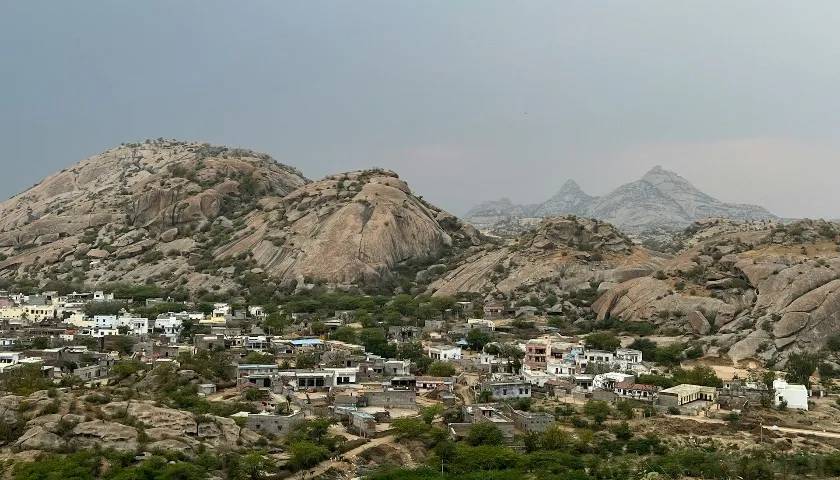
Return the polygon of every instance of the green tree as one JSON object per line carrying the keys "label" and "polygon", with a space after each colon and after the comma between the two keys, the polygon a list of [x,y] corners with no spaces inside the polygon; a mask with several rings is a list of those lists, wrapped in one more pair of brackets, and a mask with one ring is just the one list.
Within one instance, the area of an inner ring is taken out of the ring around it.
{"label": "green tree", "polygon": [[638,338],[633,341],[629,346],[629,348],[638,350],[642,352],[642,358],[649,361],[654,359],[657,347],[656,343],[649,339],[645,338]]}
{"label": "green tree", "polygon": [[415,417],[398,418],[392,422],[392,426],[397,437],[400,438],[417,439],[423,437],[428,432],[430,428],[429,424],[423,421],[423,419]]}
{"label": "green tree", "polygon": [[600,425],[608,418],[611,412],[611,408],[606,402],[602,401],[590,400],[584,407],[584,412],[587,416],[591,417],[596,424]]}
{"label": "green tree", "polygon": [[597,332],[589,335],[585,338],[585,343],[587,348],[601,350],[610,351],[614,350],[620,346],[620,341],[614,334],[606,332]]}
{"label": "green tree", "polygon": [[340,327],[330,334],[330,339],[344,342],[354,344],[358,342],[358,337],[355,329],[351,327],[347,326]]}
{"label": "green tree", "polygon": [[310,468],[318,464],[329,456],[329,451],[324,447],[310,441],[304,440],[292,442],[289,446],[289,451],[290,457],[288,461],[288,466],[294,471]]}
{"label": "green tree", "polygon": [[504,440],[504,436],[502,432],[497,426],[490,422],[480,422],[472,425],[465,439],[467,443],[473,446],[482,446],[501,445]]}
{"label": "green tree", "polygon": [[260,352],[256,351],[250,351],[244,358],[241,363],[244,364],[249,364],[266,365],[275,363],[275,357],[273,354]]}
{"label": "green tree", "polygon": [[815,372],[821,361],[820,355],[806,352],[800,353],[793,353],[788,357],[788,361],[785,368],[787,375],[787,381],[796,384],[803,384],[810,389],[810,378]]}
{"label": "green tree", "polygon": [[436,361],[431,364],[427,370],[428,375],[436,377],[449,377],[454,376],[456,372],[455,367],[451,364],[447,362]]}
{"label": "green tree", "polygon": [[466,340],[470,348],[475,351],[479,351],[491,340],[490,335],[482,330],[477,328],[473,328],[468,332],[466,336]]}

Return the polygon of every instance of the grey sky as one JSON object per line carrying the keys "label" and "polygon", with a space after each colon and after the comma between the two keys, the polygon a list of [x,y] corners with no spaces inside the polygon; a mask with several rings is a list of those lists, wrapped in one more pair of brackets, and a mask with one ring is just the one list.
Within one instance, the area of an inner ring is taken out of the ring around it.
{"label": "grey sky", "polygon": [[750,1],[451,1],[227,1],[0,1],[0,167],[0,196],[12,196],[50,173],[122,142],[162,136],[247,147],[266,152],[313,177],[372,165],[394,169],[428,199],[458,214],[479,201],[503,196],[529,203],[549,197],[568,178],[574,178],[591,194],[601,194],[659,164],[676,171],[721,200],[760,203],[780,215],[840,217],[840,94],[840,2],[828,1],[794,2]]}

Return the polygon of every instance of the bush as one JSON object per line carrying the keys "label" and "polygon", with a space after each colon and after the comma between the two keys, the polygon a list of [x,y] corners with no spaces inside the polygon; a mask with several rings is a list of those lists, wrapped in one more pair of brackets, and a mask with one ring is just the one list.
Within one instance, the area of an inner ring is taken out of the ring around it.
{"label": "bush", "polygon": [[465,440],[469,445],[476,446],[501,445],[504,440],[504,436],[501,430],[495,425],[489,422],[482,422],[475,424],[471,427]]}
{"label": "bush", "polygon": [[429,367],[427,371],[428,375],[436,377],[450,377],[456,375],[456,369],[451,363],[439,361],[434,361]]}
{"label": "bush", "polygon": [[324,447],[309,441],[303,440],[294,442],[289,447],[290,457],[288,461],[288,465],[292,470],[296,471],[313,467],[325,459],[329,457],[329,451]]}

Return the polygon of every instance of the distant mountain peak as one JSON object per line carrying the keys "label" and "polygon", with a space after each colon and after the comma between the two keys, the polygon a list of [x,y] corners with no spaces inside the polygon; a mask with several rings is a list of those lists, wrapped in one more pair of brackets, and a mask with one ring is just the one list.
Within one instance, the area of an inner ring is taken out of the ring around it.
{"label": "distant mountain peak", "polygon": [[727,203],[719,200],[703,192],[677,173],[656,165],[644,174],[641,179],[622,185],[606,195],[597,198],[586,194],[574,180],[565,181],[557,193],[543,203],[532,207],[527,206],[502,204],[498,202],[485,202],[495,208],[484,208],[480,228],[491,228],[493,215],[486,215],[492,211],[497,214],[503,214],[507,219],[527,217],[551,217],[572,214],[610,222],[629,231],[642,231],[656,228],[677,229],[683,228],[698,220],[711,217],[729,218],[737,220],[759,220],[776,218],[770,212],[758,206]]}
{"label": "distant mountain peak", "polygon": [[567,179],[562,185],[558,193],[569,192],[584,192],[580,186],[576,181],[572,179]]}

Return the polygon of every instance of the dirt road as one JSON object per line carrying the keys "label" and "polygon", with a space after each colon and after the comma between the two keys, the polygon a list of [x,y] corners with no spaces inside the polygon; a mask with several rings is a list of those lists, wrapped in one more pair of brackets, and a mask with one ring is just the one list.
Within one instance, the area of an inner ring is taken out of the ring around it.
{"label": "dirt road", "polygon": [[[763,425],[762,428],[768,431],[803,435],[807,435],[826,438],[840,439],[840,433],[836,432],[811,429],[794,428],[786,427],[781,427],[773,425]],[[669,418],[677,418],[701,423],[716,424],[726,424],[727,422],[723,420],[703,417],[698,417],[682,415],[673,415]]]}

